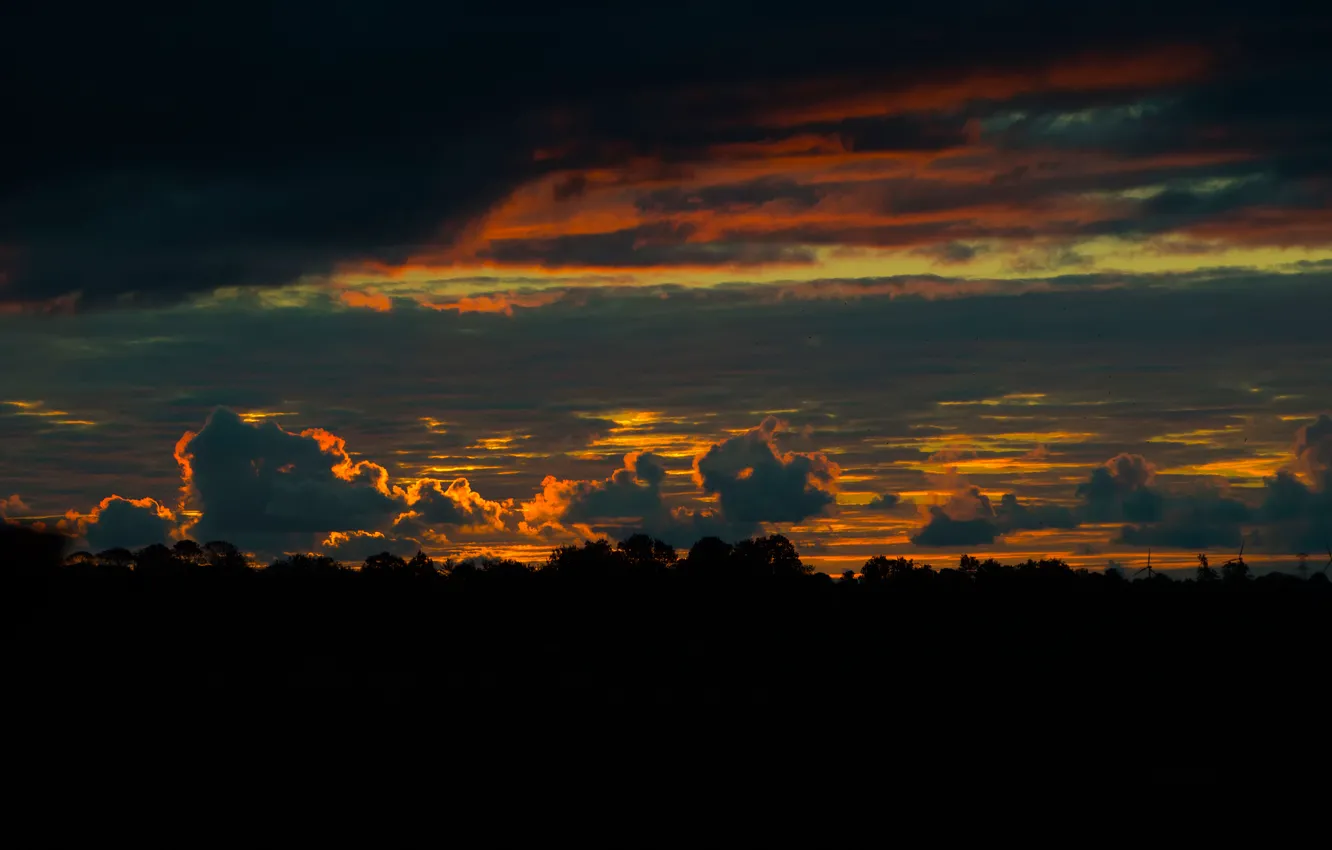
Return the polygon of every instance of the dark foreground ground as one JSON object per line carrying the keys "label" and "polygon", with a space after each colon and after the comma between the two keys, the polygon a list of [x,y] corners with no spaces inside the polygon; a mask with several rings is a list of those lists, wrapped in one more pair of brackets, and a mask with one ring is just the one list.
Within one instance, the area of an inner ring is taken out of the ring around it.
{"label": "dark foreground ground", "polygon": [[370,760],[388,777],[464,775],[531,788],[582,780],[616,786],[765,788],[835,798],[895,787],[954,789],[1018,785],[1040,793],[1077,789],[1093,793],[1137,786],[1329,785],[1328,722],[1332,595],[1322,590],[1193,593],[1029,591],[955,594],[900,589],[851,593],[831,583],[741,588],[434,587],[357,577],[327,582],[311,579],[136,581],[67,580],[10,594],[3,660],[12,753],[37,754],[48,767],[106,752],[102,767],[142,763],[154,754],[219,771],[279,763],[314,771]]}

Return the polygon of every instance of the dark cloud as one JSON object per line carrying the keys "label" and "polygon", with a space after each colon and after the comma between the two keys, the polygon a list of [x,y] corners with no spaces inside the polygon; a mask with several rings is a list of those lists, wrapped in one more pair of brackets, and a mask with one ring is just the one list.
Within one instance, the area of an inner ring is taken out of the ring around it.
{"label": "dark cloud", "polygon": [[641,212],[670,213],[703,210],[743,211],[778,202],[784,209],[796,210],[814,207],[827,193],[818,186],[801,184],[791,180],[764,178],[745,182],[699,187],[694,189],[674,188],[655,190],[639,196],[634,203]]}
{"label": "dark cloud", "polygon": [[[238,410],[291,411],[279,420],[289,432],[321,424],[401,480],[427,475],[451,480],[462,471],[428,471],[457,465],[489,499],[529,499],[546,475],[572,479],[609,477],[625,449],[591,445],[592,434],[611,435],[610,409],[660,411],[662,419],[633,432],[634,446],[706,440],[757,421],[751,411],[803,409],[783,416],[817,427],[811,448],[827,449],[859,489],[899,492],[924,488],[919,442],[962,433],[990,441],[1015,430],[1061,434],[1049,460],[1091,470],[1120,452],[1144,452],[1163,470],[1245,462],[1291,448],[1292,416],[1314,422],[1332,360],[1324,340],[1332,296],[1326,272],[1279,275],[1230,270],[1184,275],[1075,275],[1052,280],[1048,291],[949,299],[874,294],[886,283],[905,288],[909,280],[831,281],[820,287],[734,287],[725,291],[615,293],[507,316],[332,310],[317,298],[300,307],[271,309],[249,302],[224,302],[207,310],[179,308],[45,317],[0,317],[0,362],[17,366],[7,373],[6,398],[46,399],[46,407],[102,423],[77,435],[34,416],[0,418],[0,477],[38,511],[84,510],[110,492],[150,496],[175,508],[181,478],[170,449],[186,428],[197,430],[212,403],[230,402]],[[987,492],[1013,491],[1030,507],[1073,496],[1064,467],[980,478]],[[1301,486],[1285,528],[1262,519],[1271,540],[1322,552],[1315,508],[1298,506],[1313,495],[1313,482],[1290,479]],[[699,510],[686,476],[671,474],[663,485],[666,504]],[[536,434],[506,450],[466,449],[482,436]],[[1186,473],[1161,476],[1148,487],[1172,490],[1194,477]],[[1166,435],[1240,427],[1244,433],[1166,439]],[[1002,401],[1007,393],[1045,393],[1042,399]],[[427,415],[445,421],[445,435],[421,422]],[[798,345],[812,333],[825,339],[818,350]],[[944,289],[966,286],[962,279],[931,279]],[[1217,328],[1244,328],[1218,345]],[[584,414],[602,420],[576,435]],[[667,457],[668,468],[678,472],[689,460]],[[179,336],[186,344],[150,342]]]}
{"label": "dark cloud", "polygon": [[883,511],[895,510],[901,503],[901,496],[891,493],[884,493],[875,496],[865,506],[866,510]]}
{"label": "dark cloud", "polygon": [[965,547],[993,544],[1001,532],[991,519],[980,517],[962,520],[954,519],[938,506],[930,506],[930,521],[911,537],[911,542],[917,546],[934,547],[960,546]]}
{"label": "dark cloud", "polygon": [[245,547],[252,535],[307,534],[379,528],[403,507],[388,488],[388,472],[373,463],[351,460],[341,439],[316,428],[297,434],[285,431],[272,421],[249,424],[234,412],[221,407],[213,412],[199,433],[187,433],[178,443],[176,454],[186,485],[186,505],[204,514],[190,532],[195,539],[226,539]]}
{"label": "dark cloud", "polygon": [[968,139],[965,116],[913,115],[847,119],[837,125],[836,132],[846,150],[860,152],[883,151],[940,151],[965,144]]}
{"label": "dark cloud", "polygon": [[1068,529],[1077,527],[1078,521],[1072,511],[1057,505],[1024,505],[1013,493],[1004,494],[997,507],[977,487],[971,486],[954,492],[943,506],[930,506],[928,522],[911,537],[912,544],[931,547],[988,545],[1008,533],[1025,530]]}
{"label": "dark cloud", "polygon": [[1302,426],[1297,430],[1294,448],[1294,466],[1304,475],[1305,481],[1289,470],[1283,470],[1267,481],[1263,502],[1257,513],[1263,524],[1259,529],[1260,542],[1269,547],[1298,552],[1325,552],[1332,544],[1332,415],[1320,414],[1315,420]]}
{"label": "dark cloud", "polygon": [[427,526],[488,526],[502,529],[505,506],[497,502],[487,500],[473,490],[467,478],[459,478],[446,485],[437,479],[423,479],[410,486],[405,492],[405,502],[410,506],[411,518]]}
{"label": "dark cloud", "polygon": [[741,435],[716,444],[696,460],[697,480],[705,493],[718,496],[722,512],[729,520],[743,522],[798,522],[821,513],[834,504],[833,490],[839,470],[837,465],[818,453],[780,453],[775,444],[775,437],[785,424],[771,415],[758,426]]}
{"label": "dark cloud", "polygon": [[763,532],[760,523],[730,520],[719,511],[707,509],[691,509],[682,507],[673,509],[670,513],[649,518],[637,529],[681,549],[689,547],[702,538],[713,537],[732,543],[751,538]]}
{"label": "dark cloud", "polygon": [[270,420],[250,424],[228,408],[215,409],[199,432],[188,432],[177,442],[176,457],[184,483],[184,506],[203,514],[184,529],[197,540],[224,539],[260,553],[309,550],[315,540],[329,536],[351,546],[369,545],[366,539],[382,534],[402,547],[418,544],[423,539],[445,542],[444,531],[455,527],[503,531],[509,504],[486,500],[463,477],[448,483],[424,476],[403,487],[391,482],[387,469],[368,460],[353,460],[344,439],[320,428],[291,433]]}
{"label": "dark cloud", "polygon": [[356,531],[348,533],[336,532],[331,534],[316,547],[318,552],[345,563],[355,563],[362,562],[370,556],[386,552],[406,558],[410,557],[423,548],[424,544],[415,538],[395,536],[381,532]]}
{"label": "dark cloud", "polygon": [[1165,514],[1161,521],[1149,525],[1125,526],[1121,531],[1119,540],[1132,545],[1198,549],[1217,547],[1238,547],[1244,538],[1242,524],[1250,520],[1252,511],[1242,502],[1217,496],[1169,497],[1166,503]]}
{"label": "dark cloud", "polygon": [[574,173],[562,179],[556,183],[553,189],[553,198],[557,201],[563,201],[579,197],[586,191],[588,184],[586,176],[581,173]]}
{"label": "dark cloud", "polygon": [[731,519],[721,511],[707,508],[668,507],[661,491],[666,477],[662,459],[650,453],[632,453],[624,457],[624,466],[604,480],[561,480],[549,475],[542,483],[542,488],[535,498],[521,505],[524,522],[523,530],[534,533],[553,526],[591,527],[620,539],[642,532],[680,547],[687,547],[703,537],[717,537],[730,541],[748,538],[762,530],[758,521]]}
{"label": "dark cloud", "polygon": [[167,542],[176,524],[175,519],[170,510],[151,499],[131,500],[114,496],[106,498],[88,514],[73,518],[74,533],[84,539],[92,552],[114,548],[136,549],[153,544]]}
{"label": "dark cloud", "polygon": [[984,246],[972,245],[959,242],[946,242],[941,244],[922,247],[913,250],[913,253],[933,258],[937,263],[951,265],[967,263],[984,251]]}
{"label": "dark cloud", "polygon": [[1127,521],[1132,522],[1155,522],[1161,515],[1162,496],[1150,486],[1155,479],[1155,467],[1142,455],[1120,454],[1094,470],[1089,480],[1077,487],[1077,495],[1082,501],[1082,513],[1088,521],[1097,522]]}
{"label": "dark cloud", "polygon": [[12,517],[26,513],[29,509],[26,503],[22,500],[18,494],[13,494],[8,497],[0,497],[0,521],[7,521]]}
{"label": "dark cloud", "polygon": [[1296,462],[1308,475],[1326,489],[1332,472],[1332,416],[1320,414],[1315,422],[1303,426],[1297,431],[1295,448]]}
{"label": "dark cloud", "polygon": [[[645,157],[671,163],[705,160],[719,143],[786,141],[800,133],[833,129],[852,150],[933,150],[971,136],[971,120],[1020,112],[1026,117],[1004,128],[1003,145],[1048,144],[1052,136],[1082,148],[1136,151],[1221,148],[1254,152],[1279,177],[1325,174],[1328,122],[1314,104],[1326,69],[1327,14],[1258,11],[1239,3],[1131,2],[1090,28],[1072,5],[1042,2],[1020,14],[986,0],[966,0],[943,7],[856,11],[843,7],[752,10],[742,4],[638,4],[622,10],[507,4],[502,12],[358,4],[230,4],[220,14],[155,2],[138,12],[96,4],[8,4],[0,24],[8,36],[0,67],[6,78],[7,155],[0,165],[0,228],[6,301],[44,301],[78,291],[86,302],[109,303],[130,292],[142,300],[167,300],[220,286],[285,284],[356,262],[395,263],[441,251],[514,188],[553,169],[579,174]],[[797,245],[661,243],[634,250],[635,237],[622,233],[556,241],[493,244],[490,256],[524,262],[549,251],[550,265],[743,264],[807,261]],[[1226,55],[1205,81],[1125,71],[1121,80],[1085,56],[1153,56],[1179,43]],[[1060,115],[1162,92],[1173,110],[1130,131],[1082,130]],[[930,96],[898,102],[903,115],[799,118],[814,106],[859,94],[921,92]],[[1161,222],[1195,220],[1218,200],[1170,195],[1140,215]],[[1221,202],[1230,211],[1285,197],[1252,189]],[[567,203],[578,196],[582,184],[572,176],[552,190]],[[1009,93],[974,81],[1025,80]],[[973,228],[943,239],[977,238],[1003,230]],[[1315,187],[1295,201],[1304,207],[1325,195]],[[61,34],[58,61],[49,52],[49,34]],[[885,232],[883,244],[903,244],[904,234]],[[849,234],[863,245],[875,234]]]}
{"label": "dark cloud", "polygon": [[506,263],[535,265],[547,268],[581,267],[642,267],[684,265],[715,265],[808,264],[814,261],[813,253],[799,245],[782,246],[763,241],[730,240],[698,242],[690,241],[697,228],[692,224],[663,222],[604,233],[572,235],[538,239],[502,239],[492,241],[481,254],[483,258]]}
{"label": "dark cloud", "polygon": [[1015,494],[1009,493],[1003,495],[994,513],[997,523],[1005,532],[1017,530],[1066,529],[1076,528],[1079,522],[1073,511],[1059,505],[1044,505],[1032,506],[1021,504]]}
{"label": "dark cloud", "polygon": [[625,467],[618,470],[607,480],[596,482],[574,482],[567,495],[567,505],[562,515],[565,521],[575,523],[624,518],[643,520],[657,517],[665,511],[662,501],[661,485],[665,477],[665,471],[660,458],[650,453],[639,453],[626,456]]}

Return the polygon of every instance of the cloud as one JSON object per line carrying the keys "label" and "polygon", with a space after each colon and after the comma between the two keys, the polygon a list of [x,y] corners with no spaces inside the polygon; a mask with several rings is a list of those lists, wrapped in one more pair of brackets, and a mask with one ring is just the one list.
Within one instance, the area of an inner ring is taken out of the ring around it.
{"label": "cloud", "polygon": [[153,544],[166,542],[172,535],[177,521],[171,510],[150,498],[128,499],[113,495],[104,499],[86,515],[70,511],[59,526],[72,535],[84,539],[91,550],[98,551],[114,548],[138,549]]}
{"label": "cloud", "polygon": [[583,536],[592,537],[602,533],[621,538],[641,532],[677,546],[687,547],[701,538],[712,536],[731,541],[749,538],[760,531],[759,522],[731,519],[720,510],[679,506],[672,508],[665,503],[661,488],[666,476],[661,458],[647,451],[624,456],[624,465],[605,480],[562,480],[549,475],[542,481],[542,490],[531,500],[520,504],[523,520],[518,529],[531,535],[571,530]]}
{"label": "cloud", "polygon": [[758,426],[741,435],[714,445],[694,460],[695,479],[705,493],[718,496],[722,512],[729,520],[743,522],[797,522],[823,513],[834,504],[836,480],[841,471],[836,464],[820,453],[780,452],[774,440],[785,428],[787,424],[770,415]]}
{"label": "cloud", "polygon": [[594,528],[621,537],[640,531],[678,546],[687,546],[703,537],[715,536],[730,541],[745,539],[761,531],[763,523],[798,522],[822,512],[834,504],[833,489],[838,468],[819,453],[780,452],[774,440],[787,426],[771,416],[755,429],[712,446],[695,459],[695,481],[706,494],[719,496],[717,508],[668,507],[661,492],[666,470],[662,459],[649,451],[626,454],[623,467],[604,480],[562,480],[549,475],[542,481],[542,490],[532,500],[521,503],[522,529],[531,535],[553,529],[572,529],[587,536],[595,535]]}
{"label": "cloud", "polygon": [[902,502],[900,495],[889,493],[883,493],[873,497],[870,502],[865,505],[865,509],[875,511],[888,511],[896,509]]}
{"label": "cloud", "polygon": [[1082,512],[1087,521],[1098,522],[1128,521],[1133,522],[1154,522],[1161,516],[1162,496],[1150,486],[1155,478],[1155,468],[1144,456],[1126,453],[1118,455],[1093,471],[1088,481],[1077,486],[1076,494],[1082,501]]}
{"label": "cloud", "polygon": [[228,408],[217,408],[199,432],[187,432],[177,443],[175,454],[184,482],[184,505],[204,514],[189,532],[196,539],[226,539],[243,546],[256,535],[312,534],[380,527],[403,507],[389,487],[387,470],[368,461],[354,461],[347,452],[344,440],[318,428],[295,434],[284,430],[270,419],[250,424]]}
{"label": "cloud", "polygon": [[994,512],[998,524],[1005,532],[1017,530],[1068,529],[1076,528],[1080,522],[1072,510],[1058,505],[1046,505],[1030,506],[1019,503],[1016,494],[1009,493],[1002,496],[1000,503]]}
{"label": "cloud", "polygon": [[[8,56],[17,68],[44,62],[39,34],[65,30],[68,16],[85,22],[61,62],[7,104],[6,121],[25,130],[0,168],[0,217],[7,223],[0,265],[6,303],[154,303],[221,288],[323,282],[349,267],[448,267],[470,262],[548,267],[726,267],[810,263],[812,244],[911,245],[947,261],[963,260],[982,238],[1032,239],[1210,229],[1237,240],[1326,240],[1327,117],[1309,108],[1326,69],[1324,20],[1265,13],[1250,25],[1237,6],[1134,4],[1139,10],[1088,28],[1071,7],[1022,16],[979,0],[944,7],[848,13],[842,8],[767,11],[760,20],[740,9],[711,9],[703,29],[673,4],[636,4],[632,12],[569,9],[556,16],[533,4],[506,5],[503,24],[488,10],[359,11],[354,15],[324,15],[300,1],[258,23],[240,10],[206,16],[183,8],[159,13],[149,28],[90,4],[28,14],[13,23]],[[1264,180],[1236,187],[1166,185],[1201,154],[1245,159]],[[1175,157],[1173,171],[1125,188],[1110,177],[1152,157]],[[514,220],[494,220],[510,200],[528,191],[547,207]],[[348,303],[383,310],[387,296],[347,294]],[[1152,190],[1129,197],[1092,197],[1099,188]],[[474,73],[502,52],[506,73]],[[210,58],[227,49],[246,57],[224,66]],[[80,107],[70,110],[61,95],[76,88]],[[801,221],[771,223],[774,209]]]}
{"label": "cloud", "polygon": [[746,211],[772,204],[780,204],[783,210],[810,208],[817,204],[826,193],[817,186],[802,184],[790,179],[766,177],[742,182],[696,187],[674,187],[647,192],[636,199],[635,204],[639,211],[647,213],[674,213],[698,210]]}
{"label": "cloud", "polygon": [[[405,502],[412,518],[429,526],[444,525],[478,527],[487,527],[499,530],[504,529],[504,517],[510,505],[488,500],[472,489],[466,478],[458,478],[446,486],[438,479],[422,479],[410,485],[405,492]],[[396,522],[401,523],[404,519],[400,517]]]}
{"label": "cloud", "polygon": [[937,264],[946,265],[959,265],[967,263],[986,251],[986,246],[970,244],[959,242],[945,242],[940,244],[924,246],[913,250],[912,253],[932,258]]}
{"label": "cloud", "polygon": [[568,235],[534,239],[495,239],[480,254],[480,258],[506,264],[533,265],[545,268],[630,268],[660,266],[753,266],[773,264],[803,265],[813,263],[815,258],[812,252],[798,245],[788,246],[742,240],[692,241],[697,227],[688,223],[660,222],[600,233]]}
{"label": "cloud", "polygon": [[917,545],[930,547],[983,545],[993,543],[1002,532],[995,520],[995,515],[990,499],[974,487],[960,487],[942,506],[934,505],[927,507],[928,522],[911,537],[911,542]]}
{"label": "cloud", "polygon": [[928,522],[912,536],[911,541],[916,545],[933,547],[989,545],[1004,535],[1015,531],[1052,529],[1070,529],[1078,526],[1078,520],[1071,510],[1055,505],[1023,505],[1013,493],[1003,494],[997,507],[977,487],[962,485],[940,506],[929,506],[927,510]]}
{"label": "cloud", "polygon": [[1198,550],[1213,547],[1238,547],[1243,540],[1242,525],[1251,519],[1252,511],[1242,502],[1212,494],[1201,495],[1171,496],[1165,500],[1164,515],[1158,523],[1124,526],[1118,540],[1132,545],[1182,548]]}
{"label": "cloud", "polygon": [[989,519],[980,517],[962,520],[953,519],[939,506],[929,506],[930,518],[928,523],[910,538],[914,545],[930,547],[965,546],[987,545],[993,543],[999,535],[999,528]]}
{"label": "cloud", "polygon": [[421,301],[422,306],[441,311],[451,310],[460,313],[495,313],[513,317],[515,308],[533,308],[561,302],[570,295],[570,290],[554,290],[530,292],[509,292],[476,294],[449,301],[437,301],[425,299]]}
{"label": "cloud", "polygon": [[8,497],[0,498],[0,520],[9,520],[11,516],[28,512],[29,508],[16,493]]}
{"label": "cloud", "polygon": [[1332,416],[1320,414],[1316,420],[1299,428],[1296,435],[1295,453],[1297,467],[1307,475],[1320,487],[1326,488],[1329,474],[1332,470]]}
{"label": "cloud", "polygon": [[361,562],[371,556],[386,552],[403,557],[410,557],[422,548],[421,541],[408,537],[398,537],[375,531],[353,531],[351,532],[332,532],[321,542],[318,548],[319,552],[340,561],[347,563]]}
{"label": "cloud", "polygon": [[1322,552],[1332,545],[1332,417],[1321,413],[1315,420],[1300,427],[1297,431],[1293,452],[1294,470],[1281,470],[1266,482],[1263,502],[1257,513],[1263,524],[1259,531],[1260,541],[1266,546],[1304,552]]}
{"label": "cloud", "polygon": [[548,475],[542,482],[542,490],[531,500],[519,505],[526,525],[532,531],[551,524],[586,524],[599,521],[639,521],[665,513],[660,487],[665,475],[660,458],[650,453],[629,453],[624,456],[624,466],[603,481],[563,480]]}
{"label": "cloud", "polygon": [[392,483],[384,466],[351,457],[344,439],[318,427],[292,434],[269,419],[249,423],[227,408],[214,409],[200,432],[187,432],[178,442],[174,453],[183,478],[182,505],[203,515],[184,529],[197,540],[226,539],[243,547],[264,551],[309,548],[313,539],[338,531],[353,538],[391,531],[407,541],[425,538],[443,540],[438,526],[502,530],[510,504],[486,500],[462,477],[447,484],[434,478],[421,478],[403,485]]}

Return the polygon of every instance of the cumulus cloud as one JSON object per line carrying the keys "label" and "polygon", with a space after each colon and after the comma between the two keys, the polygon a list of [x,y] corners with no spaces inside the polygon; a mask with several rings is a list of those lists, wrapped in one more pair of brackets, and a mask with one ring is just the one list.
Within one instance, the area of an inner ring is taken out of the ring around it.
{"label": "cumulus cloud", "polygon": [[989,519],[979,518],[967,520],[954,520],[942,509],[936,506],[930,506],[931,519],[927,524],[911,537],[911,542],[919,546],[934,547],[987,545],[993,543],[999,535],[998,527]]}
{"label": "cumulus cloud", "polygon": [[104,499],[87,514],[70,511],[58,526],[72,536],[84,539],[91,550],[98,551],[114,548],[136,549],[153,544],[166,542],[172,535],[176,525],[176,518],[172,511],[151,498],[127,499],[114,495]]}
{"label": "cumulus cloud", "polygon": [[661,489],[666,472],[661,458],[649,452],[626,454],[623,466],[605,480],[561,480],[549,475],[542,481],[542,490],[520,507],[523,518],[517,529],[531,535],[550,535],[571,530],[589,538],[601,532],[622,538],[641,531],[678,547],[686,547],[704,537],[717,537],[730,541],[747,538],[759,532],[758,522],[733,520],[720,510],[666,506]]}
{"label": "cumulus cloud", "polygon": [[370,461],[352,459],[344,439],[317,427],[293,434],[270,420],[250,424],[228,408],[217,408],[199,432],[187,432],[177,444],[175,454],[184,482],[181,506],[203,514],[185,529],[194,539],[226,539],[246,548],[267,551],[308,548],[316,538],[340,532],[339,546],[368,535],[391,532],[390,539],[443,541],[439,526],[503,529],[510,504],[486,500],[463,477],[448,483],[426,477],[403,485],[392,483],[386,469]]}
{"label": "cumulus cloud", "polygon": [[1156,522],[1124,526],[1119,536],[1119,541],[1131,544],[1192,549],[1197,550],[1215,547],[1238,547],[1244,536],[1243,526],[1254,519],[1254,511],[1244,502],[1229,496],[1220,488],[1204,487],[1191,492],[1174,492],[1161,494],[1160,511]]}
{"label": "cumulus cloud", "polygon": [[1118,541],[1133,545],[1199,549],[1221,546],[1238,546],[1243,538],[1242,524],[1251,520],[1253,512],[1246,504],[1214,490],[1191,493],[1170,493],[1155,487],[1156,471],[1152,463],[1140,455],[1120,454],[1093,470],[1088,480],[1077,487],[1081,516],[1091,522],[1126,522],[1117,537]]}
{"label": "cumulus cloud", "polygon": [[997,506],[975,486],[961,486],[942,506],[929,506],[927,510],[928,521],[911,539],[914,544],[924,546],[970,546],[990,544],[1000,537],[1014,531],[1054,528],[1067,529],[1076,527],[1079,521],[1072,511],[1057,505],[1024,505],[1014,493],[1004,494]]}
{"label": "cumulus cloud", "polygon": [[17,493],[8,497],[0,498],[0,520],[8,521],[10,517],[16,514],[26,513],[29,509]]}
{"label": "cumulus cloud", "polygon": [[695,459],[694,479],[704,493],[719,496],[717,508],[668,507],[661,489],[666,476],[662,458],[650,452],[627,454],[622,467],[605,480],[562,480],[548,475],[536,497],[520,506],[523,517],[519,529],[531,535],[571,529],[587,536],[594,536],[593,527],[620,537],[640,531],[678,546],[687,546],[706,536],[735,541],[761,532],[763,523],[798,522],[826,511],[834,502],[833,489],[839,468],[820,453],[782,452],[776,445],[777,435],[785,430],[785,424],[770,416],[757,427],[740,436],[717,443]]}
{"label": "cumulus cloud", "polygon": [[1332,416],[1320,414],[1317,420],[1298,429],[1296,437],[1295,452],[1297,467],[1312,480],[1315,486],[1326,489],[1332,472]]}
{"label": "cumulus cloud", "polygon": [[676,507],[666,514],[648,518],[641,527],[641,531],[679,548],[687,548],[702,538],[713,537],[732,543],[752,537],[762,532],[762,525],[756,522],[737,521],[726,517],[722,511],[711,509],[692,509],[684,507]]}
{"label": "cumulus cloud", "polygon": [[695,479],[706,493],[717,496],[723,513],[729,520],[743,522],[798,522],[826,511],[835,501],[834,492],[840,468],[821,453],[780,452],[774,439],[787,425],[771,415],[758,426],[743,434],[714,445],[695,460]]}
{"label": "cumulus cloud", "polygon": [[320,552],[342,562],[360,562],[371,556],[385,552],[405,557],[410,557],[422,548],[421,541],[414,538],[393,536],[377,531],[354,531],[350,532],[332,532],[322,542],[319,547]]}
{"label": "cumulus cloud", "polygon": [[658,456],[647,452],[625,454],[623,467],[604,480],[562,480],[550,475],[542,481],[542,489],[532,500],[521,504],[524,525],[531,531],[552,524],[583,524],[598,520],[642,520],[658,516],[664,512],[660,487],[666,473]]}
{"label": "cumulus cloud", "polygon": [[479,527],[488,527],[500,530],[504,529],[504,516],[509,504],[488,500],[472,489],[468,479],[460,477],[447,485],[436,479],[422,479],[409,486],[403,495],[411,512],[396,519],[395,524],[402,523],[407,516],[429,526],[444,525]]}
{"label": "cumulus cloud", "polygon": [[366,461],[353,462],[342,439],[318,428],[296,433],[287,432],[271,420],[250,424],[228,408],[217,408],[199,432],[187,432],[177,444],[175,454],[185,483],[183,504],[204,513],[191,533],[195,538],[231,540],[239,544],[255,535],[318,533],[379,527],[402,508],[389,487],[385,468]]}
{"label": "cumulus cloud", "polygon": [[1302,427],[1297,431],[1294,449],[1294,470],[1282,470],[1266,483],[1263,503],[1257,513],[1263,524],[1260,530],[1261,541],[1269,547],[1310,552],[1325,551],[1332,543],[1332,417],[1322,413],[1315,421]]}
{"label": "cumulus cloud", "polygon": [[1093,471],[1088,481],[1079,485],[1076,492],[1082,503],[1082,511],[1085,518],[1093,522],[1154,522],[1161,516],[1162,495],[1151,486],[1155,478],[1155,468],[1144,456],[1126,453],[1118,455]]}

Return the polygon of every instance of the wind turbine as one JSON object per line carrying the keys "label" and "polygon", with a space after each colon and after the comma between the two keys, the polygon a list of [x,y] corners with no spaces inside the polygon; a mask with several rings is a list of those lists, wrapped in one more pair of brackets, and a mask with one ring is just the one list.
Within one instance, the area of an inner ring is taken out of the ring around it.
{"label": "wind turbine", "polygon": [[1242,537],[1241,544],[1237,557],[1226,562],[1222,567],[1223,575],[1230,575],[1232,570],[1237,571],[1241,579],[1247,574],[1247,565],[1243,559],[1243,553],[1246,542]]}
{"label": "wind turbine", "polygon": [[1146,571],[1148,579],[1154,578],[1154,574],[1151,563],[1151,550],[1149,547],[1147,555],[1147,562],[1146,566],[1138,570],[1135,576]]}

